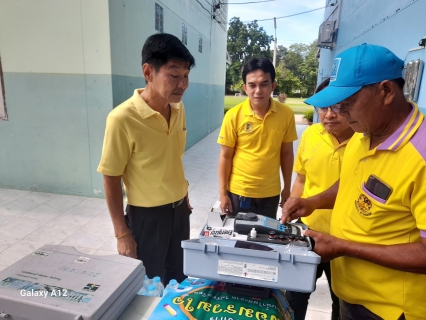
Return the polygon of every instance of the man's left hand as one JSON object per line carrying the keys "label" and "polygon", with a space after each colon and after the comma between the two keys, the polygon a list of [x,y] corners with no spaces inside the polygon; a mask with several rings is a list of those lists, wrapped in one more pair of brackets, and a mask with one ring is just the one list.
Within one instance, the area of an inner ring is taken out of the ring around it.
{"label": "man's left hand", "polygon": [[189,210],[191,210],[192,212],[193,208],[190,204],[189,199],[188,193],[185,198],[186,198],[186,200]]}
{"label": "man's left hand", "polygon": [[304,235],[311,237],[315,241],[314,252],[321,256],[321,262],[326,262],[334,259],[343,255],[344,249],[347,243],[347,241],[341,239],[327,234],[321,233],[311,230],[304,231]]}
{"label": "man's left hand", "polygon": [[280,207],[282,208],[285,202],[286,202],[290,195],[290,188],[284,188],[281,192],[281,200],[279,204]]}

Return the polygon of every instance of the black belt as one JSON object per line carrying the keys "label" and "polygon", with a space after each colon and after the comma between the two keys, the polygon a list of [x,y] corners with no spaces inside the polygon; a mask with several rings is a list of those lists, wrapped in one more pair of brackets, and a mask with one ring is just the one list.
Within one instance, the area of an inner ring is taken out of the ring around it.
{"label": "black belt", "polygon": [[163,205],[161,205],[158,207],[171,206],[172,208],[176,208],[182,204],[185,199],[185,197],[181,199],[172,203],[167,204]]}

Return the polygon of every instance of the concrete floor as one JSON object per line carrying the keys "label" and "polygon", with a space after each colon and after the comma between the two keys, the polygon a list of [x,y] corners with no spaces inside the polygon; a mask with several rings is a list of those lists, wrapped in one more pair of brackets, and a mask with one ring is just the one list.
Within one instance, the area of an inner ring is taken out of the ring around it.
{"label": "concrete floor", "polygon": [[[90,198],[0,188],[0,270],[12,264],[45,244],[59,244],[72,246],[84,253],[97,255],[116,254],[116,241],[105,200]],[[219,130],[216,130],[185,152],[183,160],[187,178],[189,182],[189,191],[190,203],[194,208],[191,217],[191,238],[195,238],[209,210],[218,198],[218,185],[217,170],[220,147],[216,142]],[[331,301],[325,276],[317,281],[317,288],[311,297],[306,319],[315,320],[330,319],[331,311]],[[299,138],[306,126],[298,124],[297,129]],[[296,152],[297,143],[293,145]]]}

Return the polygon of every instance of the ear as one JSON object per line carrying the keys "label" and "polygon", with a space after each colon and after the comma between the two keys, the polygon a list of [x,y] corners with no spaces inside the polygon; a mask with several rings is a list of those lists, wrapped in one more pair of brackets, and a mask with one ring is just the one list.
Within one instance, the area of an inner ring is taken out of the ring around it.
{"label": "ear", "polygon": [[142,65],[142,73],[147,83],[151,82],[152,80],[152,75],[155,71],[153,67],[147,63],[146,63]]}
{"label": "ear", "polygon": [[384,104],[387,105],[391,104],[394,100],[396,95],[396,84],[393,82],[389,80],[384,80],[379,84],[378,89],[382,97]]}
{"label": "ear", "polygon": [[272,91],[274,91],[277,85],[277,83],[275,79],[274,82],[272,84]]}
{"label": "ear", "polygon": [[247,94],[246,85],[247,84],[243,84],[243,86],[242,86],[245,93]]}

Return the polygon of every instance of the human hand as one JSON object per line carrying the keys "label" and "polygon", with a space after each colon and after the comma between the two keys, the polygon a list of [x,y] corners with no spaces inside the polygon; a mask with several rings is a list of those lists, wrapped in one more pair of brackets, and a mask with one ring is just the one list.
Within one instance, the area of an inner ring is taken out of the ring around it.
{"label": "human hand", "polygon": [[307,230],[302,233],[311,238],[315,241],[314,252],[321,256],[321,262],[326,262],[334,259],[343,255],[344,249],[347,243],[345,240],[332,236],[328,234],[320,233],[313,230]]}
{"label": "human hand", "polygon": [[300,217],[305,217],[310,215],[315,209],[313,205],[309,199],[299,198],[291,198],[293,197],[287,199],[282,208],[282,215],[279,221],[283,224],[291,221]]}
{"label": "human hand", "polygon": [[119,254],[125,256],[126,256],[137,259],[137,253],[136,248],[137,250],[137,245],[133,237],[129,234],[129,235],[119,239],[117,239],[117,249]]}
{"label": "human hand", "polygon": [[185,196],[188,207],[191,212],[193,209],[194,208],[190,205],[189,198],[188,194]]}
{"label": "human hand", "polygon": [[233,212],[232,208],[232,204],[230,199],[228,195],[223,195],[225,196],[220,196],[220,206],[222,213],[231,213]]}
{"label": "human hand", "polygon": [[286,188],[285,186],[281,192],[281,200],[279,204],[280,207],[282,208],[285,202],[286,202],[290,195],[290,188]]}

